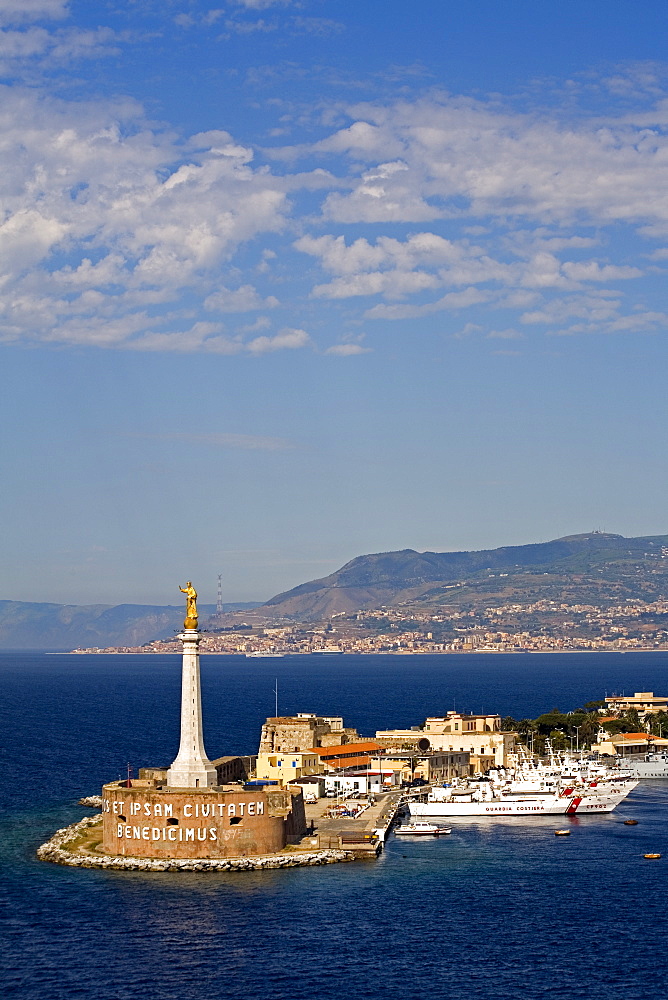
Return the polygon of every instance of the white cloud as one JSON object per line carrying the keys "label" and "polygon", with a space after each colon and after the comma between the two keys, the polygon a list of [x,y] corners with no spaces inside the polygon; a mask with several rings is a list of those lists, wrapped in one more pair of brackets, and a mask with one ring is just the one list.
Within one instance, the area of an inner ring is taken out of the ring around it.
{"label": "white cloud", "polygon": [[641,276],[643,271],[635,267],[626,266],[602,265],[595,261],[588,261],[584,262],[565,262],[562,268],[563,272],[570,278],[577,281],[603,281],[624,280]]}
{"label": "white cloud", "polygon": [[95,29],[63,28],[52,31],[43,27],[31,26],[17,30],[0,28],[0,74],[8,78],[25,76],[30,82],[41,72],[69,66],[71,63],[87,59],[97,59],[118,54],[117,37],[111,29],[99,27]]}
{"label": "white cloud", "polygon": [[358,344],[348,343],[343,343],[339,344],[333,345],[326,349],[325,354],[345,357],[346,356],[361,355],[359,354],[369,353],[371,349]]}
{"label": "white cloud", "polygon": [[323,208],[323,217],[337,222],[354,223],[362,220],[375,223],[400,221],[405,222],[419,222],[430,221],[443,216],[443,211],[428,202],[419,194],[414,182],[414,174],[405,162],[380,163],[377,167],[363,173],[360,182],[351,194],[332,193],[326,198]]}
{"label": "white cloud", "polygon": [[[486,310],[507,310],[510,315],[484,324],[502,332],[532,326],[579,332],[659,328],[657,302],[632,303],[633,279],[643,276],[643,296],[653,274],[637,242],[668,230],[668,187],[665,182],[668,136],[664,129],[626,118],[608,122],[580,117],[574,125],[500,109],[499,104],[445,97],[352,108],[346,126],[313,143],[279,151],[284,170],[274,173],[223,128],[182,138],[150,123],[133,100],[65,102],[32,87],[0,88],[0,194],[5,212],[0,219],[0,338],[10,340],[176,352],[197,351],[227,355],[260,355],[312,345],[300,306],[326,314],[345,310],[347,328],[364,317],[380,321],[418,319],[447,311]],[[117,41],[110,32],[49,31],[27,20],[67,11],[66,4],[44,3],[0,36],[0,57],[9,62],[62,61],[108,49]],[[236,315],[280,308],[286,328],[273,333],[266,315],[231,329],[217,321]],[[369,350],[346,342],[326,349],[325,354],[354,355]],[[300,173],[289,165],[289,155],[309,155],[309,170]],[[0,2],[0,16],[18,18],[18,6]],[[633,241],[625,248],[619,236],[634,228]],[[653,257],[660,262],[668,253],[663,247]]]}
{"label": "white cloud", "polygon": [[68,0],[0,0],[0,24],[18,24],[26,21],[42,19],[61,19],[69,15],[69,5]]}
{"label": "white cloud", "polygon": [[469,288],[459,292],[451,292],[434,302],[421,305],[377,305],[367,310],[364,314],[366,318],[379,320],[383,319],[398,320],[419,318],[446,310],[460,310],[489,301],[490,295],[475,288]]}
{"label": "white cloud", "polygon": [[[569,126],[548,118],[499,110],[497,106],[469,99],[445,98],[438,100],[429,98],[416,102],[402,101],[389,106],[363,104],[350,109],[352,124],[314,145],[316,151],[347,153],[363,164],[349,194],[335,193],[325,201],[324,217],[339,222],[416,221],[452,212],[459,215],[535,218],[545,222],[570,222],[579,217],[598,222],[659,220],[668,225],[668,193],[663,182],[663,166],[668,150],[668,136],[655,129],[641,128],[622,120],[578,122]],[[647,190],[654,191],[654,198],[647,199]],[[388,154],[398,159],[388,164]]]}
{"label": "white cloud", "polygon": [[233,0],[234,3],[245,8],[252,10],[258,10],[265,9],[272,6],[286,6],[295,1],[293,0]]}
{"label": "white cloud", "polygon": [[203,303],[205,310],[229,313],[244,312],[275,307],[280,303],[273,295],[263,299],[252,285],[244,285],[237,289],[233,290],[221,288],[205,298]]}
{"label": "white cloud", "polygon": [[[4,291],[0,319],[4,337],[80,343],[113,344],[136,337],[145,323],[150,329],[160,326],[160,315],[146,316],[146,305],[175,301],[186,289],[196,287],[206,310],[224,312],[271,308],[278,304],[274,295],[261,295],[250,283],[231,290],[220,284],[218,268],[242,245],[263,233],[282,231],[288,206],[282,183],[265,169],[253,169],[251,152],[223,132],[201,133],[183,146],[171,135],[148,127],[134,102],[68,104],[29,90],[1,88],[0,146],[6,166],[0,178],[0,194],[6,212],[0,230],[0,285]],[[150,333],[143,349],[186,349],[197,345],[197,336]],[[53,267],[64,255],[69,262]]]}
{"label": "white cloud", "polygon": [[274,336],[261,336],[249,341],[244,348],[251,353],[256,355],[268,353],[284,349],[296,349],[308,346],[311,340],[308,334],[303,329],[284,329]]}
{"label": "white cloud", "polygon": [[585,295],[571,297],[559,298],[546,303],[539,309],[523,313],[520,318],[521,323],[529,325],[561,323],[572,317],[584,318],[591,322],[601,323],[612,320],[618,313],[620,305],[619,299],[608,295]]}

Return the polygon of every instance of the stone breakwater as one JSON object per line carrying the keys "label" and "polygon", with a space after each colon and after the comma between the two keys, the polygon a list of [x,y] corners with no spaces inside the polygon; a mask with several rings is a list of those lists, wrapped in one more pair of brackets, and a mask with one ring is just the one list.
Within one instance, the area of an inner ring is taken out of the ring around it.
{"label": "stone breakwater", "polygon": [[77,837],[88,829],[102,823],[102,814],[82,819],[70,826],[57,830],[49,840],[38,848],[37,855],[41,860],[75,867],[151,871],[227,871],[272,869],[302,866],[315,866],[354,860],[354,856],[350,851],[326,850],[241,858],[217,859],[157,859],[99,855],[88,852],[77,853],[68,848]]}

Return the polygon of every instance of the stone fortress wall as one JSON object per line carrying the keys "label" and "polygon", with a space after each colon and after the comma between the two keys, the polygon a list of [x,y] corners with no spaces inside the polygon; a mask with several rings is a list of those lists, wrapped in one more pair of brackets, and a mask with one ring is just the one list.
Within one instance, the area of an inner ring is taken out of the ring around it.
{"label": "stone fortress wall", "polygon": [[134,780],[129,788],[124,781],[104,785],[102,794],[103,836],[102,849],[106,854],[147,858],[214,858],[245,857],[276,852],[303,836],[306,828],[302,790],[295,786],[245,790],[237,786],[217,788],[173,789],[157,786],[155,780]]}
{"label": "stone fortress wall", "polygon": [[344,727],[342,717],[317,716],[311,713],[300,713],[295,716],[269,717],[262,728],[258,753],[293,752],[310,750],[315,747],[337,746],[359,740],[359,735],[355,729]]}

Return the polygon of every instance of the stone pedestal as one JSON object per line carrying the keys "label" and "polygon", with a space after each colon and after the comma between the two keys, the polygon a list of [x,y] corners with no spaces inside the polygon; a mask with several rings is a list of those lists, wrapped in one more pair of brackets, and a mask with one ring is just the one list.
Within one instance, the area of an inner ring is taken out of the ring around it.
{"label": "stone pedestal", "polygon": [[216,771],[206,754],[203,742],[199,658],[199,632],[195,629],[186,629],[179,637],[183,644],[182,687],[181,710],[181,734],[179,751],[168,772],[167,780],[169,788],[203,788],[215,786],[217,782]]}

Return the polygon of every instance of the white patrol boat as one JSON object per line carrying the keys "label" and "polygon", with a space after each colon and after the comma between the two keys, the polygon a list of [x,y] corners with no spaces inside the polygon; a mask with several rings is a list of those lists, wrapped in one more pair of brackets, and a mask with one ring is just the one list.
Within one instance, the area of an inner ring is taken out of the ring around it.
{"label": "white patrol boat", "polygon": [[637,780],[622,777],[612,780],[604,785],[568,787],[559,790],[539,792],[520,792],[495,789],[490,781],[473,782],[455,787],[434,787],[423,802],[410,802],[410,815],[421,819],[459,816],[481,816],[504,815],[525,817],[554,814],[571,815],[598,812],[611,812],[622,802],[637,784]]}
{"label": "white patrol boat", "polygon": [[438,825],[424,822],[415,822],[411,823],[404,823],[394,829],[395,835],[430,836],[434,836],[447,835],[451,833],[451,829],[442,827]]}
{"label": "white patrol boat", "polygon": [[650,753],[641,758],[623,758],[620,762],[618,766],[638,779],[655,778],[668,778],[668,753]]}
{"label": "white patrol boat", "polygon": [[423,801],[411,801],[410,816],[425,820],[438,817],[507,815],[511,816],[570,815],[613,811],[638,784],[638,778],[626,771],[620,771],[597,764],[595,770],[571,759],[566,763],[558,759],[550,747],[550,763],[539,762],[523,750],[514,768],[497,768],[481,779],[461,779],[450,785],[433,787]]}

